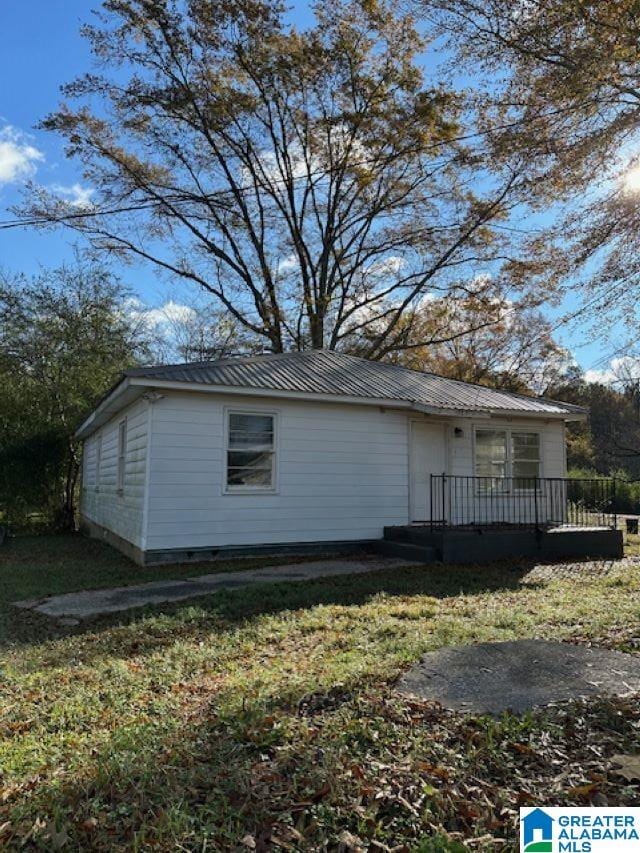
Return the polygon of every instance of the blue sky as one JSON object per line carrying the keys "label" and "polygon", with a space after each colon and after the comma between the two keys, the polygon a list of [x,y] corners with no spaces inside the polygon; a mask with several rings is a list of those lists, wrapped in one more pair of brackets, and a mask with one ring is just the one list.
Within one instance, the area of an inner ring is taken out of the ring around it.
{"label": "blue sky", "polygon": [[[98,3],[91,0],[24,0],[10,3],[6,0],[0,4],[0,79],[4,82],[0,102],[0,221],[11,218],[9,208],[19,202],[24,181],[32,177],[42,184],[55,187],[69,198],[76,198],[88,189],[82,178],[79,165],[66,159],[62,144],[53,135],[36,130],[37,123],[57,106],[60,99],[60,85],[92,67],[87,45],[79,33],[80,25],[90,18],[90,10]],[[0,231],[0,269],[31,274],[43,267],[56,266],[73,255],[72,237],[63,230],[47,232],[19,228]],[[123,278],[147,303],[158,304],[169,297],[179,298],[179,290],[159,281],[153,269],[134,265],[121,271]],[[621,343],[607,340],[585,345],[581,333],[562,329],[557,330],[557,337],[572,350],[583,367],[589,368]],[[308,3],[296,2],[292,14],[296,21],[303,22],[310,17]],[[575,301],[571,299],[561,309],[571,308]],[[557,308],[549,316],[559,317]]]}

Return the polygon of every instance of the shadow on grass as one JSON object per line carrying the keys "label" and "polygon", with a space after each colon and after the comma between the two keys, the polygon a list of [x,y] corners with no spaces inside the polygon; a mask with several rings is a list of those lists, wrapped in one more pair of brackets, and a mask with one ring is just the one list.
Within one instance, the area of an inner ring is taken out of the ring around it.
{"label": "shadow on grass", "polygon": [[[185,579],[208,573],[237,573],[250,569],[318,559],[324,555],[309,555],[295,556],[271,555],[201,562],[139,566],[105,543],[76,534],[36,535],[13,537],[0,550],[0,647],[37,643],[67,636],[72,632],[63,629],[58,621],[33,611],[16,608],[12,602],[28,599],[36,599],[84,590],[98,590],[164,580],[171,581]],[[96,622],[83,622],[78,631],[93,630]],[[116,614],[104,624],[119,624],[121,614]],[[141,608],[133,612],[139,618]],[[126,613],[122,621],[128,621]]]}
{"label": "shadow on grass", "polygon": [[[220,590],[215,593],[177,602],[149,606],[91,618],[73,627],[60,626],[57,621],[34,612],[11,607],[11,626],[9,642],[13,645],[28,645],[76,636],[85,637],[81,654],[85,663],[106,655],[120,659],[151,654],[178,641],[197,640],[204,633],[221,633],[233,630],[239,625],[256,617],[309,609],[319,606],[362,606],[379,595],[395,597],[423,596],[437,599],[522,589],[521,581],[538,563],[532,560],[512,561],[484,566],[454,566],[434,564],[347,576],[337,576],[309,581],[258,584],[234,590]],[[66,665],[68,656],[73,657],[77,650],[55,642],[47,651],[40,650],[39,659],[51,666]],[[529,591],[543,585],[529,582],[525,588]]]}
{"label": "shadow on grass", "polygon": [[[140,849],[239,850],[238,843],[247,833],[258,840],[257,850],[272,850],[268,837],[280,820],[286,823],[292,814],[299,826],[302,812],[312,810],[314,793],[322,791],[334,768],[313,742],[302,738],[286,760],[274,761],[277,749],[284,741],[277,724],[257,708],[237,708],[234,714],[222,714],[210,703],[177,728],[147,727],[114,731],[106,743],[92,750],[90,759],[72,774],[39,778],[23,800],[19,791],[0,808],[0,817],[8,821],[10,828],[0,826],[0,842],[8,845],[7,849],[20,849],[25,840],[33,840],[33,849],[51,849],[51,832],[65,834],[69,850],[136,850]],[[39,836],[27,837],[36,814],[42,822]],[[325,789],[322,798],[327,806],[334,796]]]}
{"label": "shadow on grass", "polygon": [[[92,663],[99,658],[134,660],[182,642],[196,644],[204,638],[207,656],[225,641],[224,665],[231,675],[228,683],[218,682],[215,669],[202,675],[202,657],[194,661],[194,683],[189,672],[139,685],[140,705],[134,704],[130,722],[118,729],[98,719],[95,734],[91,728],[92,711],[59,750],[56,742],[56,758],[0,806],[0,825],[10,819],[12,836],[0,837],[10,848],[52,849],[50,830],[68,833],[67,850],[199,849],[235,850],[247,832],[258,841],[291,825],[304,834],[304,843],[289,839],[291,849],[336,849],[342,831],[361,832],[362,789],[380,790],[382,801],[370,821],[384,829],[384,841],[413,840],[435,823],[451,821],[469,837],[490,831],[469,810],[467,823],[453,796],[457,774],[464,775],[467,749],[492,787],[513,776],[513,766],[499,764],[504,753],[500,740],[464,723],[453,733],[455,761],[451,766],[451,791],[443,794],[437,821],[407,818],[407,809],[379,780],[371,762],[397,763],[401,777],[404,752],[427,768],[441,764],[442,737],[433,728],[440,723],[427,711],[391,696],[385,668],[347,667],[325,678],[320,664],[307,680],[289,681],[285,671],[273,670],[273,679],[265,683],[259,655],[250,678],[237,673],[261,628],[260,617],[283,614],[288,632],[288,611],[302,617],[300,662],[332,623],[333,613],[305,615],[319,605],[356,609],[383,595],[398,600],[389,620],[402,619],[403,599],[425,598],[418,631],[428,632],[436,602],[464,595],[487,596],[470,607],[490,606],[492,593],[512,592],[507,604],[545,584],[521,583],[538,561],[524,561],[465,567],[433,565],[295,583],[268,584],[102,617],[65,630],[41,616],[27,628],[17,622],[13,642],[24,646],[26,665],[42,669]],[[298,715],[300,693],[309,689],[318,672],[319,684],[342,689],[334,708],[306,718]],[[390,658],[389,679],[404,663],[396,645],[404,636],[401,622],[396,633],[379,650]],[[528,762],[528,779],[537,780],[541,772],[538,754],[517,752],[518,767]],[[258,637],[261,652],[273,650],[270,627]],[[443,777],[424,777],[436,800]],[[40,835],[24,841],[37,818],[43,822]],[[157,664],[172,667],[172,654],[159,655]],[[368,621],[363,623],[362,642],[370,642]],[[332,636],[327,636],[327,659],[333,655]],[[546,783],[543,779],[536,790],[542,803]],[[516,800],[495,802],[495,813]],[[255,844],[258,850],[276,849],[266,841]],[[623,752],[630,747],[621,741],[610,751]],[[552,762],[543,763],[551,777],[557,772]],[[275,651],[284,659],[289,651],[286,644]],[[245,632],[236,650],[234,632]],[[475,626],[475,610],[467,619],[466,625]],[[186,658],[189,650],[177,650],[176,657]],[[39,643],[67,636],[66,642]],[[524,733],[510,735],[519,745]],[[420,777],[411,769],[411,786]],[[352,651],[362,654],[359,638]],[[375,798],[367,793],[366,809]],[[601,731],[612,729],[607,718]],[[15,610],[16,619],[29,615]]]}
{"label": "shadow on grass", "polygon": [[[558,773],[552,762],[541,764],[537,751],[521,743],[548,732],[549,748],[560,743],[577,765],[591,766],[590,743],[575,730],[585,712],[581,704],[566,703],[566,715],[559,721],[543,709],[519,719],[509,715],[497,720],[449,715],[426,703],[397,699],[382,687],[308,721],[293,714],[273,716],[263,704],[239,704],[238,697],[224,690],[189,711],[175,726],[145,725],[114,731],[75,771],[40,778],[0,806],[0,817],[11,821],[8,849],[22,849],[19,832],[31,830],[34,815],[41,820],[40,836],[32,836],[35,848],[50,850],[50,831],[67,835],[68,850],[114,850],[171,849],[236,851],[247,834],[256,841],[255,850],[338,850],[342,833],[371,833],[390,844],[428,838],[437,823],[468,838],[484,834],[493,819],[492,835],[513,837],[514,828],[494,821],[505,805],[513,809],[522,778],[529,780],[542,806]],[[607,733],[606,753],[630,748],[639,711],[622,700],[595,699],[589,710],[592,741]],[[456,787],[473,773],[473,791],[483,790],[493,798],[490,809],[474,810]],[[420,781],[425,772],[430,794],[429,808],[414,809],[415,821],[407,813],[407,800],[394,796],[394,784],[420,804]],[[611,804],[633,803],[633,793],[621,779],[605,782]],[[274,836],[285,837],[292,825],[298,833],[294,845],[270,844]],[[513,781],[513,740],[518,748],[516,761],[519,780]],[[403,774],[409,772],[412,785],[402,790]],[[574,805],[570,788],[560,798]],[[386,769],[380,780],[375,763]],[[462,849],[442,845],[433,850]]]}

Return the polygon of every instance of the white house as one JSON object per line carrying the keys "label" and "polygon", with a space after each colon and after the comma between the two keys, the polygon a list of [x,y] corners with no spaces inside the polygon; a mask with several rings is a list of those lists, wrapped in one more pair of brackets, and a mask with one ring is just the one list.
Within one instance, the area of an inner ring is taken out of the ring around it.
{"label": "white house", "polygon": [[379,541],[386,527],[415,523],[460,524],[530,521],[564,521],[564,491],[550,497],[540,483],[563,483],[566,472],[565,422],[585,418],[584,410],[573,405],[485,388],[403,368],[328,351],[311,351],[129,370],[77,431],[85,443],[81,503],[82,524],[91,533],[105,538],[140,562],[208,557],[221,551]]}

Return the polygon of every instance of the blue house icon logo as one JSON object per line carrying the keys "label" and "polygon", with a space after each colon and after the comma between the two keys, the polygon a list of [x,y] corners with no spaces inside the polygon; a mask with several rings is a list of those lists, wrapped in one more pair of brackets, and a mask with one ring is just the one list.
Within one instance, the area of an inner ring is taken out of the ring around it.
{"label": "blue house icon logo", "polygon": [[536,808],[523,817],[522,822],[522,850],[526,853],[553,853],[553,830],[552,825],[554,819],[543,810]]}

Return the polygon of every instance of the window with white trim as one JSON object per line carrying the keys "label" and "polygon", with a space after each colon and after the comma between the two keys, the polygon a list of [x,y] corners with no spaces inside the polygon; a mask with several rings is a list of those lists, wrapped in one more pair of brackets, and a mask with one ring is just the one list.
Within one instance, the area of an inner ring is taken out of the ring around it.
{"label": "window with white trim", "polygon": [[119,423],[118,430],[117,461],[117,489],[120,493],[124,490],[125,482],[126,449],[127,437],[127,422],[125,418]]}
{"label": "window with white trim", "polygon": [[513,478],[513,487],[522,489],[534,487],[535,479],[541,477],[541,446],[539,433],[510,430],[499,430],[477,429],[475,433],[475,472],[478,477],[487,478],[483,484],[488,488],[494,488],[500,485],[505,486],[504,479]]}
{"label": "window with white trim", "polygon": [[276,418],[274,414],[254,412],[231,411],[227,412],[226,491],[271,491],[275,489],[276,454],[275,444]]}
{"label": "window with white trim", "polygon": [[530,480],[541,477],[540,433],[511,432],[511,475],[518,480]]}
{"label": "window with white trim", "polygon": [[506,431],[490,430],[477,430],[475,436],[475,460],[476,476],[491,478],[503,478],[508,476],[508,466],[507,451],[508,443]]}

